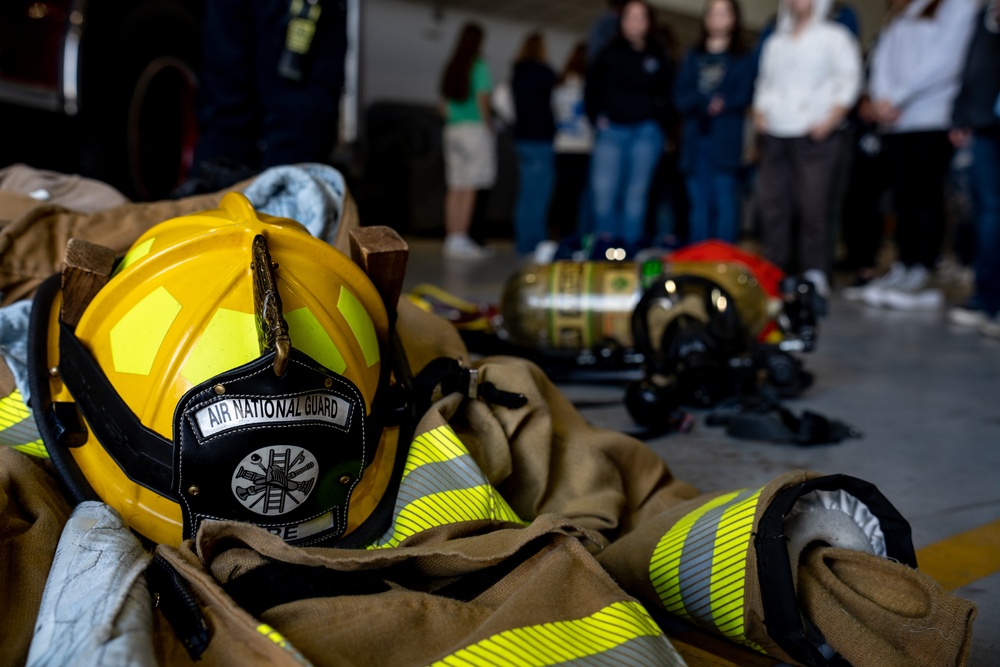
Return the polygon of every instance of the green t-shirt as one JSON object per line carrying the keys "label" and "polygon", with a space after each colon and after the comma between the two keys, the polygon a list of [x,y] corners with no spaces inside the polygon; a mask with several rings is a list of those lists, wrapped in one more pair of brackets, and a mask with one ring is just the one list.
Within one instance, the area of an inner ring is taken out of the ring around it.
{"label": "green t-shirt", "polygon": [[477,99],[480,94],[490,92],[492,86],[490,74],[488,67],[482,58],[477,58],[473,65],[471,72],[471,78],[470,93],[466,99],[461,101],[447,100],[447,123],[472,122],[482,122],[483,120]]}

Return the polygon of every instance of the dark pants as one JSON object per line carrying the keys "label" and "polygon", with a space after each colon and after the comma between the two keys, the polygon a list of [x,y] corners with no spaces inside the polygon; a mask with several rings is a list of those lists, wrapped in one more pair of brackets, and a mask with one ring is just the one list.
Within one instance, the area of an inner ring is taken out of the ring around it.
{"label": "dark pants", "polygon": [[555,239],[560,239],[585,232],[585,222],[581,222],[587,190],[587,182],[589,171],[590,154],[583,152],[562,152],[556,154],[556,176],[552,200],[549,212],[549,224]]}
{"label": "dark pants", "polygon": [[885,144],[891,172],[894,208],[896,216],[896,239],[900,261],[907,266],[922,265],[932,270],[941,254],[945,232],[945,182],[953,150],[945,131],[928,131],[885,135]]}
{"label": "dark pants", "polygon": [[346,17],[340,3],[323,3],[310,49],[304,60],[304,78],[294,82],[279,75],[278,65],[285,43],[290,5],[289,0],[207,0],[203,23],[203,62],[197,100],[199,138],[195,153],[195,169],[205,162],[226,159],[256,169],[301,162],[328,162],[337,139],[341,91],[345,77],[344,62],[346,51]]}
{"label": "dark pants", "polygon": [[974,138],[972,171],[974,182],[975,208],[975,230],[976,240],[974,266],[975,274],[975,297],[981,308],[992,316],[1000,312],[1000,130],[988,133],[977,133]]}
{"label": "dark pants", "polygon": [[884,236],[884,213],[881,207],[881,201],[890,183],[887,160],[881,138],[873,133],[863,133],[855,143],[847,191],[843,208],[842,223],[843,238],[846,249],[845,264],[850,269],[873,269],[876,265],[878,252]]}
{"label": "dark pants", "polygon": [[761,220],[761,236],[766,257],[789,274],[814,268],[829,273],[832,265],[832,250],[830,242],[830,202],[836,165],[840,154],[841,133],[833,133],[826,140],[818,142],[808,137],[782,138],[765,135],[761,138],[761,155],[757,178],[758,204]]}

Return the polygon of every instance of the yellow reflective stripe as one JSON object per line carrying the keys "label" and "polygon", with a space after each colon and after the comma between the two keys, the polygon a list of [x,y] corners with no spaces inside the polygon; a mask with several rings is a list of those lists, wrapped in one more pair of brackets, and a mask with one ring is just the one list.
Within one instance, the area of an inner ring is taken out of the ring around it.
{"label": "yellow reflective stripe", "polygon": [[394,519],[392,536],[387,543],[378,545],[380,547],[394,547],[410,536],[431,528],[465,521],[484,520],[496,520],[523,523],[502,497],[491,486],[485,485],[469,489],[458,489],[424,496],[408,504],[398,512]]}
{"label": "yellow reflective stripe", "polygon": [[[579,619],[547,623],[504,631],[454,653],[432,664],[432,667],[477,667],[503,665],[523,667],[546,667],[605,653],[623,645],[630,640],[642,637],[662,637],[662,632],[640,603],[632,601],[623,601],[614,603],[590,616]],[[664,637],[664,649],[672,653],[672,649]]]}
{"label": "yellow reflective stripe", "polygon": [[305,658],[293,645],[276,630],[266,624],[261,624],[256,627],[257,632],[269,639],[275,644],[286,651],[295,661],[303,665],[311,665],[312,663]]}
{"label": "yellow reflective stripe", "polygon": [[289,327],[289,333],[293,346],[308,355],[328,369],[339,375],[343,375],[347,367],[345,360],[328,333],[313,312],[309,308],[303,307],[284,313],[284,317]]}
{"label": "yellow reflective stripe", "polygon": [[14,445],[13,448],[26,454],[40,458],[49,458],[49,455],[42,439],[39,439],[33,442],[20,445]]}
{"label": "yellow reflective stripe", "polygon": [[48,454],[43,442],[38,433],[32,414],[25,404],[20,390],[15,388],[8,396],[0,398],[0,446],[10,446],[32,456],[47,458]]}
{"label": "yellow reflective stripe", "polygon": [[668,611],[703,624],[711,624],[723,635],[757,650],[762,649],[744,636],[744,586],[746,578],[745,558],[752,538],[753,522],[761,490],[753,491],[743,490],[722,495],[686,515],[661,538],[651,558],[650,575],[654,588]]}
{"label": "yellow reflective stripe", "polygon": [[752,534],[753,520],[760,495],[759,489],[754,495],[726,509],[720,521],[715,543],[710,589],[713,614],[716,626],[722,634],[734,639],[742,639],[744,635],[743,613],[744,609],[743,589],[746,576],[745,558]]}
{"label": "yellow reflective stripe", "polygon": [[152,245],[155,241],[155,237],[147,240],[140,244],[135,246],[128,251],[124,257],[115,268],[112,274],[112,277],[116,275],[132,264],[148,254],[149,254]]}
{"label": "yellow reflective stripe", "polygon": [[31,416],[30,411],[24,403],[22,394],[19,389],[15,389],[12,393],[0,399],[0,431],[7,429],[23,421]]}
{"label": "yellow reflective stripe", "polygon": [[413,440],[404,470],[404,476],[421,465],[436,462],[443,462],[470,454],[450,427],[440,427],[420,435]]}
{"label": "yellow reflective stripe", "polygon": [[256,322],[254,314],[226,308],[218,308],[205,328],[194,344],[181,370],[181,375],[194,386],[223,372],[240,366],[260,356]]}
{"label": "yellow reflective stripe", "polygon": [[169,329],[181,308],[181,304],[161,285],[141,300],[114,325],[110,332],[111,349],[115,372],[142,375],[148,375],[151,369],[157,353]]}
{"label": "yellow reflective stripe", "polygon": [[517,514],[492,486],[472,460],[468,450],[449,426],[445,425],[419,435],[412,442],[407,455],[391,527],[370,549],[394,547],[410,536],[434,527],[470,520],[497,520],[524,524]]}
{"label": "yellow reflective stripe", "polygon": [[692,525],[705,513],[732,500],[739,492],[733,492],[715,498],[686,515],[666,532],[660,539],[653,553],[650,563],[650,580],[666,609],[672,613],[688,618],[692,618],[684,606],[680,591],[680,581],[679,572],[683,543]]}
{"label": "yellow reflective stripe", "polygon": [[366,362],[369,368],[380,361],[380,356],[377,336],[371,319],[367,311],[354,294],[342,285],[337,305],[338,309],[345,318],[360,346]]}

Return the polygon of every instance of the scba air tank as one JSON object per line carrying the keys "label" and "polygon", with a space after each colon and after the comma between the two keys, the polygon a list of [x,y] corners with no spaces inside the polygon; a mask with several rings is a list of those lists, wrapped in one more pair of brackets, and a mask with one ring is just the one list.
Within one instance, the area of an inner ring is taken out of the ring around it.
{"label": "scba air tank", "polygon": [[500,306],[502,332],[512,343],[542,350],[574,351],[592,349],[612,342],[625,347],[632,346],[631,315],[640,298],[645,284],[662,272],[662,263],[657,259],[641,263],[622,261],[556,261],[549,264],[527,265],[508,278],[503,289]]}
{"label": "scba air tank", "polygon": [[[587,350],[611,346],[633,347],[632,315],[644,292],[655,281],[679,275],[700,276],[717,284],[735,300],[735,306],[750,334],[758,335],[768,320],[768,299],[750,271],[739,263],[721,262],[668,262],[657,258],[642,262],[616,261],[556,261],[549,264],[529,264],[510,276],[504,286],[500,302],[501,334],[512,343],[536,349],[565,352]],[[655,306],[668,312],[674,307],[669,301]]]}

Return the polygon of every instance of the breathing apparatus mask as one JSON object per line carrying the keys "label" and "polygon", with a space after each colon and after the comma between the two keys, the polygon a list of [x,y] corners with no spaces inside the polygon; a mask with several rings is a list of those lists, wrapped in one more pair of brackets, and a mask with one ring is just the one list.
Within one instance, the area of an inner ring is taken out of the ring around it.
{"label": "breathing apparatus mask", "polygon": [[[738,263],[680,262],[669,265],[669,272],[650,282],[633,312],[631,323],[636,349],[643,355],[643,378],[627,386],[625,404],[635,422],[646,427],[657,427],[667,414],[681,406],[709,408],[735,394],[751,394],[765,387],[785,396],[797,395],[813,381],[792,352],[814,349],[817,331],[814,292],[810,284],[793,277],[786,278],[782,301],[768,299],[751,272]],[[767,341],[767,331],[776,321],[780,330]]]}

